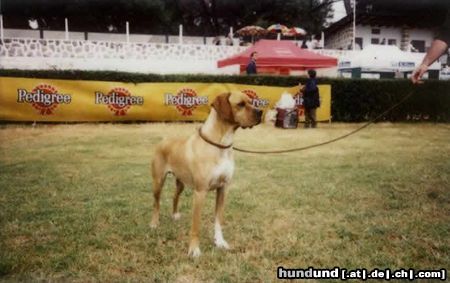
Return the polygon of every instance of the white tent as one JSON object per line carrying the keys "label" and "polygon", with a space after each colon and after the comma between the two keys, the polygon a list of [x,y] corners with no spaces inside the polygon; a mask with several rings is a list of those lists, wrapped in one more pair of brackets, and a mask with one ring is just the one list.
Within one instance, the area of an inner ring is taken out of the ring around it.
{"label": "white tent", "polygon": [[[338,65],[338,70],[341,71],[349,70],[357,68],[361,68],[361,72],[412,72],[416,67],[420,65],[425,54],[423,53],[402,52],[397,46],[391,45],[369,45],[362,50],[362,51],[353,53],[353,55],[346,58],[341,59]],[[438,62],[434,62],[429,68],[429,70],[440,70],[442,65]]]}

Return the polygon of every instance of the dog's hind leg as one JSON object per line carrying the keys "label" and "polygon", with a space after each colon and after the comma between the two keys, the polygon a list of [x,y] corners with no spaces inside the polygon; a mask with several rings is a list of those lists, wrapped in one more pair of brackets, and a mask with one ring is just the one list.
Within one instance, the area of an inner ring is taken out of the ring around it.
{"label": "dog's hind leg", "polygon": [[173,214],[172,216],[174,220],[178,220],[180,217],[181,216],[178,209],[178,205],[180,194],[183,192],[184,188],[184,184],[178,179],[176,179],[176,190],[173,201]]}
{"label": "dog's hind leg", "polygon": [[156,228],[159,224],[160,204],[160,199],[162,187],[163,187],[167,172],[165,168],[165,163],[164,159],[162,155],[157,153],[152,163],[152,170],[153,186],[154,204],[154,208],[152,216],[151,225],[152,228]]}

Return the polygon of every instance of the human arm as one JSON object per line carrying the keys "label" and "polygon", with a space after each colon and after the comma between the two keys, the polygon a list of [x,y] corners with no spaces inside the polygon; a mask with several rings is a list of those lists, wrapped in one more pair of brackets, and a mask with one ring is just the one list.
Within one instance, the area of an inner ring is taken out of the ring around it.
{"label": "human arm", "polygon": [[421,64],[412,74],[411,79],[414,84],[420,83],[423,75],[428,69],[429,66],[435,61],[443,54],[444,54],[449,47],[450,43],[450,2],[447,2],[445,9],[446,9],[445,18],[440,27],[438,28],[436,37],[423,60]]}
{"label": "human arm", "polygon": [[439,39],[435,39],[419,67],[414,71],[411,77],[412,82],[415,84],[419,83],[423,75],[428,69],[429,66],[435,61],[448,49],[448,44],[444,41]]}
{"label": "human arm", "polygon": [[299,93],[303,94],[305,90],[305,85],[302,85],[301,81],[298,85],[299,87]]}

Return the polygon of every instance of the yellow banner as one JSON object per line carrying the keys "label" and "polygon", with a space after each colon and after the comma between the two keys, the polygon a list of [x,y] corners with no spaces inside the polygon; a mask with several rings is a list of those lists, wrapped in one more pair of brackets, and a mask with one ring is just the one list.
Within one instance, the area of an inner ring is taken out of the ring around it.
{"label": "yellow banner", "polygon": [[[117,82],[83,81],[69,80],[14,78],[0,77],[0,120],[15,121],[79,122],[86,121],[203,121],[207,116],[212,102],[216,96],[222,93],[232,91],[241,91],[253,99],[253,104],[265,110],[273,108],[284,92],[294,95],[298,92],[299,87],[280,87],[217,83],[142,83],[138,84]],[[319,85],[321,107],[317,109],[317,121],[329,121],[331,109],[331,85]],[[301,99],[296,96],[296,101],[301,104]]]}

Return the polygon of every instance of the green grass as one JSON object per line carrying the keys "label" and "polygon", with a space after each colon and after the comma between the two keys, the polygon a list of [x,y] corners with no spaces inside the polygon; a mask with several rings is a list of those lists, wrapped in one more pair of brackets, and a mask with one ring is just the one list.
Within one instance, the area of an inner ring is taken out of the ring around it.
{"label": "green grass", "polygon": [[[72,125],[3,125],[0,129],[0,278],[7,281],[28,280],[84,281],[227,282],[268,282],[276,280],[276,268],[280,265],[291,268],[325,267],[362,268],[400,268],[435,269],[450,268],[450,126],[439,124],[377,124],[351,137],[330,145],[298,153],[278,155],[254,155],[235,153],[236,171],[226,201],[224,236],[233,248],[229,251],[215,249],[213,242],[213,214],[215,195],[210,193],[203,211],[201,239],[202,257],[194,260],[187,257],[192,195],[187,189],[181,197],[182,218],[174,223],[170,217],[171,205],[175,184],[170,177],[163,192],[161,226],[155,231],[149,227],[153,202],[149,166],[155,144],[165,136],[190,135],[199,124],[78,124]],[[255,149],[286,148],[310,144],[336,137],[356,128],[358,124],[324,124],[318,129],[279,130],[265,125],[237,132],[235,145]]]}

